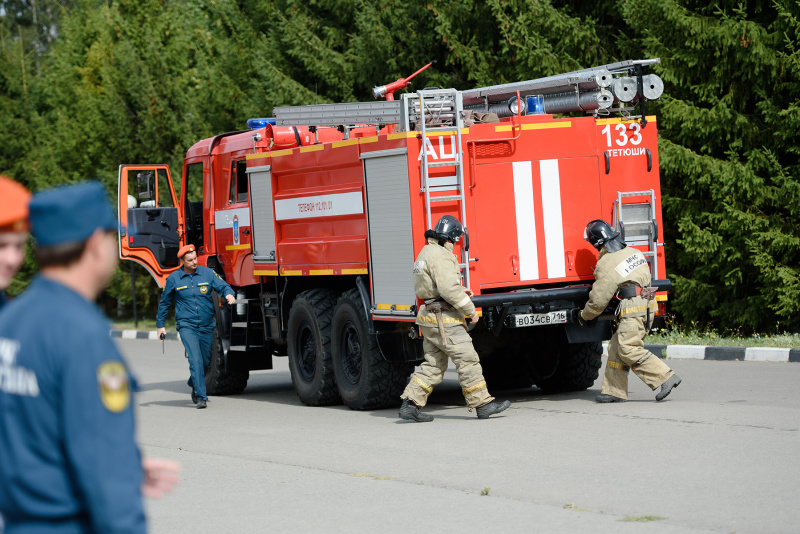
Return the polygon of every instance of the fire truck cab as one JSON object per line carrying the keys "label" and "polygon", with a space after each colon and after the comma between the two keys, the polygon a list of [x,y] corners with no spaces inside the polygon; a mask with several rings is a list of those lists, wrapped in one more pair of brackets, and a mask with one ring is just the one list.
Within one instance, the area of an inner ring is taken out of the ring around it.
{"label": "fire truck cab", "polygon": [[[425,243],[424,233],[444,214],[456,216],[468,233],[454,251],[460,260],[464,285],[473,289],[482,320],[469,327],[490,388],[537,386],[549,392],[583,390],[595,383],[601,363],[602,340],[611,338],[612,309],[593,327],[578,326],[575,313],[587,301],[598,253],[582,238],[588,221],[599,218],[610,221],[629,245],[641,249],[648,260],[663,313],[669,281],[665,279],[656,119],[644,113],[644,103],[660,96],[659,78],[642,74],[642,68],[658,60],[623,62],[531,81],[466,91],[432,89],[403,94],[399,100],[275,108],[275,118],[248,121],[249,130],[227,133],[198,142],[188,150],[180,180],[173,180],[166,165],[120,165],[119,173],[120,257],[141,263],[161,285],[178,266],[177,249],[188,242],[196,246],[200,264],[213,269],[235,289],[238,301],[231,307],[219,300],[212,362],[205,381],[211,394],[238,393],[245,388],[250,370],[272,368],[272,357],[287,356],[295,389],[303,402],[310,405],[344,404],[356,410],[395,406],[413,368],[423,357],[421,338],[414,322],[419,301],[413,291],[412,263]],[[584,110],[587,116],[560,118],[558,114]],[[633,102],[640,104],[641,116],[631,116]]]}

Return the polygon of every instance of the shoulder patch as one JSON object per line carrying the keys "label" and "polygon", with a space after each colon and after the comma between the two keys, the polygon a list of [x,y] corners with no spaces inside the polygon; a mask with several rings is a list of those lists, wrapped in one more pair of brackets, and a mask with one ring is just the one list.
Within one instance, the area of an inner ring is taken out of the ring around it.
{"label": "shoulder patch", "polygon": [[422,274],[425,268],[426,263],[425,260],[419,260],[414,263],[413,273],[416,274]]}
{"label": "shoulder patch", "polygon": [[634,254],[620,262],[615,268],[618,274],[624,278],[626,278],[637,268],[648,263],[647,262],[643,254],[637,250]]}
{"label": "shoulder patch", "polygon": [[97,376],[99,395],[104,406],[113,413],[120,413],[127,409],[130,404],[131,396],[131,389],[130,378],[126,368],[122,362],[115,360],[110,360],[102,363],[97,369]]}

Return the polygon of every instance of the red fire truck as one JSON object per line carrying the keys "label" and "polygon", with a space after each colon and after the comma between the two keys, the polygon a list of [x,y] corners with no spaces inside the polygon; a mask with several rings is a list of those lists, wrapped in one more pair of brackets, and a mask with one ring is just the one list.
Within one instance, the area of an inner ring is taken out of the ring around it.
{"label": "red fire truck", "polygon": [[[272,368],[272,357],[287,356],[296,393],[306,405],[344,404],[356,410],[395,406],[415,364],[423,358],[421,338],[414,324],[418,302],[413,291],[412,265],[425,241],[423,235],[443,214],[457,216],[468,233],[455,250],[461,264],[464,285],[473,289],[482,319],[470,330],[491,388],[536,386],[547,391],[584,390],[595,382],[601,364],[602,340],[611,338],[609,315],[588,329],[575,323],[575,313],[587,300],[598,254],[582,237],[586,222],[599,217],[613,223],[629,245],[639,248],[647,256],[663,313],[669,283],[665,277],[658,162],[656,119],[645,114],[645,103],[659,97],[664,88],[657,76],[642,73],[658,59],[626,61],[541,79],[469,90],[427,89],[392,97],[408,78],[373,90],[386,101],[274,108],[274,118],[248,121],[249,130],[227,133],[198,142],[187,151],[181,180],[174,182],[166,165],[120,165],[119,174],[120,257],[141,263],[163,287],[166,277],[179,266],[176,253],[182,244],[195,244],[201,264],[213,269],[237,291],[237,304],[217,306],[217,329],[207,385],[212,394],[238,393],[245,388],[250,370]],[[562,116],[584,110],[585,116]]]}

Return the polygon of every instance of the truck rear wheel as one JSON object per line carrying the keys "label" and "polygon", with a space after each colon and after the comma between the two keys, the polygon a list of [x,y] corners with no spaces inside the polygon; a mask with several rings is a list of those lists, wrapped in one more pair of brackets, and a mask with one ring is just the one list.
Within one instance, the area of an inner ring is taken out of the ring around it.
{"label": "truck rear wheel", "polygon": [[594,342],[571,344],[564,342],[560,348],[555,368],[546,374],[542,374],[541,368],[534,369],[534,380],[536,385],[545,392],[552,393],[584,390],[593,385],[599,375],[603,350],[601,342]]}
{"label": "truck rear wheel", "polygon": [[338,404],[340,399],[335,383],[330,346],[331,322],[333,308],[336,302],[332,293],[325,289],[312,289],[300,293],[294,300],[289,315],[287,340],[289,364],[293,385],[301,401],[309,406],[320,406]]}
{"label": "truck rear wheel", "polygon": [[409,368],[404,362],[389,362],[382,355],[375,335],[368,334],[368,320],[358,289],[353,289],[346,292],[339,298],[333,314],[332,333],[332,348],[334,371],[339,393],[343,402],[352,409],[363,410],[383,408],[400,404],[400,396],[406,384]]}
{"label": "truck rear wheel", "polygon": [[212,344],[211,361],[208,369],[205,375],[206,388],[209,395],[229,395],[241,393],[245,389],[249,376],[249,371],[231,370],[225,371],[223,364],[223,352],[218,326],[214,331],[214,336]]}

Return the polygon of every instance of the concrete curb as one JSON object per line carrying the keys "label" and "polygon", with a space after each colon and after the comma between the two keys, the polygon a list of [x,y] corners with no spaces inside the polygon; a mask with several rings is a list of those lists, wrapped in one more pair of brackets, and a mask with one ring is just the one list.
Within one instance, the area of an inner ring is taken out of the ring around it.
{"label": "concrete curb", "polygon": [[[158,340],[157,331],[147,331],[125,330],[111,330],[111,338],[131,339]],[[179,340],[181,336],[176,332],[167,332],[165,336],[165,340]]]}
{"label": "concrete curb", "polygon": [[[758,361],[781,362],[800,362],[800,349],[757,347],[736,347],[681,345],[645,345],[646,349],[659,357],[663,358],[666,349],[666,359],[684,359],[730,361]],[[157,331],[115,330],[111,330],[111,338],[154,340],[158,340]],[[165,340],[179,340],[181,336],[176,332],[168,332]],[[603,343],[603,353],[607,357],[607,343]]]}
{"label": "concrete curb", "polygon": [[[662,358],[673,359],[685,359],[727,361],[759,361],[782,362],[800,362],[800,349],[786,348],[752,347],[700,346],[689,345],[645,345],[645,349]],[[604,355],[607,355],[607,343],[604,343]],[[663,355],[666,350],[666,356]]]}

